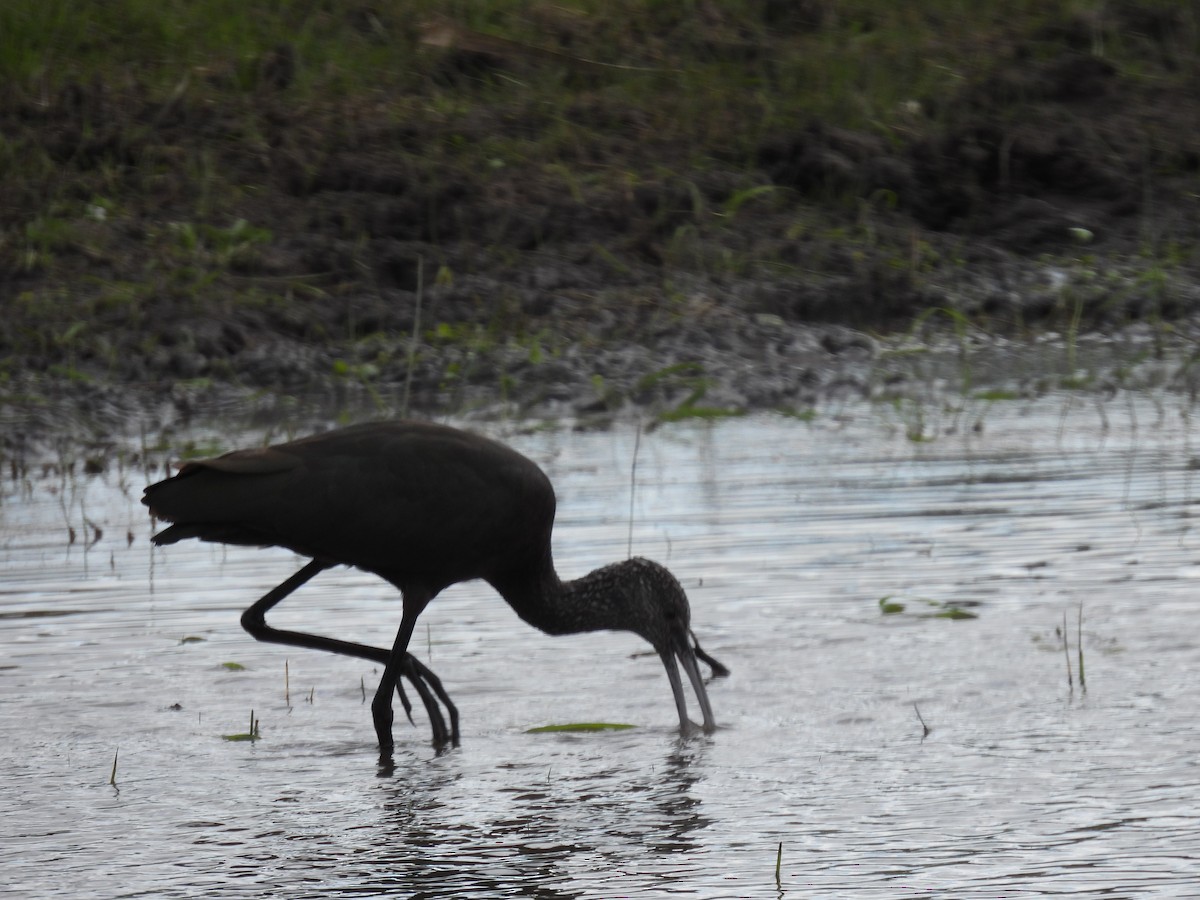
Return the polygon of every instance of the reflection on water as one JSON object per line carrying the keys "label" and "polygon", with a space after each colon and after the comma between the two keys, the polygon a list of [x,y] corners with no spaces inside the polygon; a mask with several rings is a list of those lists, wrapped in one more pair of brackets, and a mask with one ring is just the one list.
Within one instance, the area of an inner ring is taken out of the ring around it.
{"label": "reflection on water", "polygon": [[[1125,896],[1187,893],[1200,877],[1194,679],[1200,648],[1192,622],[1200,549],[1191,520],[1200,497],[1188,406],[1180,398],[1124,396],[1103,403],[1060,396],[944,412],[873,406],[824,410],[811,424],[776,417],[667,427],[637,440],[633,432],[508,434],[507,438],[547,468],[561,496],[554,550],[566,577],[626,555],[633,470],[633,551],[666,562],[689,588],[699,640],[734,672],[709,686],[721,730],[711,737],[679,740],[663,668],[635,636],[606,634],[550,638],[528,628],[484,585],[456,585],[426,610],[412,646],[442,676],[463,714],[463,747],[439,755],[426,745],[427,725],[397,726],[397,770],[379,776],[368,704],[373,667],[355,660],[253,642],[238,626],[239,611],[300,565],[288,552],[183,544],[152,552],[139,495],[145,474],[115,465],[99,476],[7,475],[0,493],[0,814],[0,883],[15,896],[127,897],[396,895],[421,897],[808,896],[1008,896],[1037,891]],[[274,623],[386,645],[398,621],[399,601],[379,579],[341,568],[321,575],[278,608]],[[532,725],[598,719],[638,723],[630,732],[528,735]],[[262,723],[262,741],[230,744],[221,735],[244,730],[251,708]],[[1061,635],[1065,617],[1074,685],[1069,689]],[[1078,685],[1079,608],[1087,690]],[[931,617],[952,607],[976,614],[966,621]],[[784,843],[779,890],[774,855]],[[883,615],[881,598],[904,611]],[[118,749],[116,788],[107,784]]]}

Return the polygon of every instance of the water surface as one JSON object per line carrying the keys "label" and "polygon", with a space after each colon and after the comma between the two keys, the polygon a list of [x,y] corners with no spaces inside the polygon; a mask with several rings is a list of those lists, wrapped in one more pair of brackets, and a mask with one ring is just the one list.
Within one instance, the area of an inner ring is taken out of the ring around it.
{"label": "water surface", "polygon": [[[545,466],[560,494],[554,553],[564,577],[636,552],[670,565],[690,592],[696,635],[733,673],[709,686],[721,730],[711,737],[680,740],[665,674],[646,644],[625,633],[549,638],[524,625],[484,584],[455,586],[426,610],[411,648],[441,675],[463,714],[463,746],[440,755],[429,746],[426,722],[397,723],[397,770],[380,775],[368,704],[376,669],[363,661],[255,642],[238,627],[240,611],[302,564],[290,553],[194,544],[151,550],[152,526],[138,500],[146,471],[112,465],[100,476],[37,469],[3,480],[0,511],[0,892],[29,897],[315,897],[393,894],[412,897],[823,896],[859,897],[1174,896],[1200,884],[1200,729],[1194,683],[1200,660],[1194,612],[1200,549],[1192,518],[1200,494],[1189,404],[1171,395],[1080,399],[1066,394],[931,413],[872,404],[824,409],[811,423],[772,417],[595,433],[493,431]],[[361,572],[339,568],[320,575],[272,614],[273,624],[387,645],[399,620],[399,600],[385,583]],[[597,734],[526,734],[531,726],[576,721],[628,721],[637,729]],[[216,422],[193,439],[257,443],[261,434],[230,436]],[[263,739],[230,743],[221,736],[246,730],[253,709]],[[1081,607],[1086,690],[1080,685],[1078,622]],[[1060,634],[1066,618],[1073,686]],[[951,609],[972,613],[970,620],[934,617]]]}

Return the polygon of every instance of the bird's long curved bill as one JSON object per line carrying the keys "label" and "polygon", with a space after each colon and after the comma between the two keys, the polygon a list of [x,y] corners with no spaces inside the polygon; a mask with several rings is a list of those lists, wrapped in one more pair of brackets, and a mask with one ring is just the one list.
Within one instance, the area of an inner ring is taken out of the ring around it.
{"label": "bird's long curved bill", "polygon": [[716,725],[707,693],[698,665],[697,659],[685,633],[675,639],[673,647],[659,649],[659,654],[666,670],[675,701],[680,721],[681,731],[685,734],[689,733],[693,726],[688,716],[686,701],[676,659],[686,672],[696,694],[703,718],[703,729],[707,734],[715,730]]}

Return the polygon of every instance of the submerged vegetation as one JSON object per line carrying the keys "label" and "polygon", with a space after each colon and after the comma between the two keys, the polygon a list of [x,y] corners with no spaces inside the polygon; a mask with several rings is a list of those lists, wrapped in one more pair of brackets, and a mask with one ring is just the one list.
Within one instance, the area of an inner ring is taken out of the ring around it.
{"label": "submerged vegetation", "polygon": [[912,605],[921,604],[926,610],[913,615],[917,618],[925,618],[959,620],[969,620],[978,618],[978,614],[966,608],[979,605],[974,601],[966,601],[955,603],[924,598],[911,598],[902,602],[890,594],[877,600],[881,614],[886,616],[904,614]]}
{"label": "submerged vegetation", "polygon": [[626,723],[586,722],[588,723],[575,723],[555,724],[535,727],[527,729],[526,733],[532,734],[545,733],[582,733],[602,731],[625,730],[637,727]]}
{"label": "submerged vegetation", "polygon": [[[251,389],[359,391],[381,406],[402,383],[405,407],[458,410],[486,398],[524,408],[566,403],[599,412],[630,401],[655,405],[662,421],[723,415],[756,405],[803,413],[810,382],[728,386],[731,356],[761,366],[797,344],[796,329],[833,323],[884,332],[948,333],[965,348],[977,333],[1019,335],[1058,327],[1071,353],[1084,332],[1140,321],[1163,330],[1198,307],[1198,260],[1200,12],[1177,2],[1022,1],[1000,7],[955,0],[896,5],[875,0],[694,4],[565,2],[333,4],[320,0],[70,3],[65,0],[10,0],[0,10],[0,279],[6,314],[0,325],[0,392],[7,403],[32,404],[52,388],[84,394],[111,383],[201,394],[222,383]],[[1063,383],[1086,388],[1090,375],[1068,357]],[[806,360],[786,360],[775,369],[794,382]]]}

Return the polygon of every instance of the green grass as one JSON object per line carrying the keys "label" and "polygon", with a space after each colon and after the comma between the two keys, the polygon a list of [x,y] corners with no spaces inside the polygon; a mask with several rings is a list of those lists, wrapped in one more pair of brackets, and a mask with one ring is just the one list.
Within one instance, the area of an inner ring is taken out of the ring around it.
{"label": "green grass", "polygon": [[[891,246],[884,225],[906,205],[904,195],[836,183],[805,190],[763,182],[762,148],[795,140],[815,122],[900,147],[937,136],[970,111],[962,95],[1019,52],[1032,61],[1057,59],[1067,47],[1061,32],[1091,27],[1092,52],[1115,64],[1121,76],[1157,86],[1194,84],[1200,76],[1200,11],[1168,0],[1146,0],[1142,11],[1175,10],[1175,29],[1158,43],[1119,25],[1108,5],[1082,0],[1019,0],[998,6],[967,0],[814,0],[802,3],[737,0],[715,4],[582,0],[537,5],[520,0],[332,4],[324,0],[5,0],[0,9],[0,141],[0,268],[25,278],[11,293],[17,324],[0,344],[0,356],[62,357],[61,377],[127,369],[130,358],[163,349],[149,333],[143,346],[112,346],[105,333],[249,311],[269,326],[302,302],[325,310],[355,290],[375,290],[372,243],[396,239],[390,229],[419,219],[432,283],[442,287],[456,275],[437,257],[443,245],[467,240],[491,269],[524,267],[526,246],[551,243],[564,219],[593,213],[613,226],[581,235],[588,257],[617,281],[634,277],[652,255],[670,286],[674,269],[720,281],[777,274],[806,276],[823,267],[819,256],[792,261],[744,236],[763,221],[759,234],[850,248],[857,268],[916,279],[947,263],[918,233]],[[536,365],[557,352],[556,336],[542,333],[514,297],[482,297],[474,322],[440,322],[432,304],[422,333],[432,342],[488,350],[516,338]],[[395,189],[363,192],[415,200],[376,221],[365,203],[337,206],[317,228],[305,194],[329,160],[358,152],[348,171],[398,171]],[[333,233],[348,248],[336,264],[271,268],[272,251],[308,227]],[[468,64],[423,40],[425,24],[441,17],[467,42],[498,42],[493,66]],[[1144,240],[1156,263],[1145,289],[1166,294],[1168,272],[1192,255],[1188,243],[1154,232]],[[703,373],[679,370],[653,374],[640,391],[666,377],[695,394],[668,416],[709,417],[731,412],[701,405]],[[513,195],[464,226],[456,199]],[[384,359],[346,357],[342,375],[371,383]],[[561,201],[560,217],[532,224],[504,209],[538,209]],[[295,72],[283,85],[271,81],[275,64],[290,54]],[[939,309],[936,319],[967,335],[959,313]],[[1174,157],[1154,163],[1162,170],[1194,164]],[[329,339],[319,323],[303,339]],[[448,385],[472,373],[447,370]],[[1072,342],[1082,323],[1072,309]],[[830,222],[812,208],[831,206]]]}
{"label": "green grass", "polygon": [[[121,0],[83,5],[72,0],[11,0],[0,6],[0,81],[27,93],[116,74],[149,86],[165,101],[178,92],[252,93],[259,88],[265,58],[281,44],[290,44],[297,54],[294,88],[301,101],[369,96],[387,110],[453,119],[480,104],[520,111],[514,129],[487,142],[457,141],[451,127],[441,151],[488,159],[494,165],[567,156],[603,139],[611,128],[645,116],[651,140],[689,138],[700,155],[746,153],[768,129],[817,117],[848,127],[881,131],[910,116],[911,102],[936,111],[960,86],[992,64],[991,45],[1017,27],[1029,32],[1033,53],[1050,58],[1061,49],[1044,28],[1086,13],[1086,5],[1070,0],[1019,0],[997,7],[968,0],[927,0],[917,5],[878,0],[784,4],[734,0],[699,11],[693,4],[630,0],[615,5],[588,0],[533,7],[521,0],[476,3],[403,0],[388,4],[338,6],[314,0]],[[430,82],[430,56],[421,43],[421,23],[441,15],[469,34],[511,42],[504,58],[513,71],[506,77],[471,75]],[[1140,59],[1146,52],[1136,39],[1096,18],[1096,46],[1118,61]],[[581,102],[611,111],[593,122],[577,115]],[[727,213],[756,195],[739,191],[726,202]],[[1151,10],[1172,8],[1169,0],[1141,4]],[[1199,16],[1191,11],[1181,14],[1194,32]]]}
{"label": "green grass", "polygon": [[1021,393],[1006,389],[995,388],[978,391],[973,394],[973,399],[988,402],[1013,401],[1021,399]]}
{"label": "green grass", "polygon": [[125,0],[80,5],[69,0],[52,0],[42,3],[14,0],[0,8],[0,77],[14,81],[42,77],[64,81],[83,78],[116,65],[131,76],[173,91],[185,75],[222,76],[234,88],[250,91],[256,84],[255,58],[284,40],[291,41],[323,69],[326,85],[364,83],[372,66],[382,66],[388,55],[378,41],[364,34],[352,40],[352,30],[335,25],[338,17],[323,11],[324,4],[297,2],[261,2],[239,3],[228,0],[168,0],[158,3],[147,0]]}

